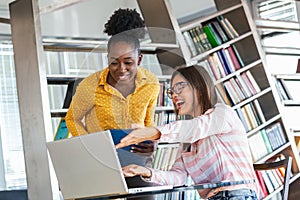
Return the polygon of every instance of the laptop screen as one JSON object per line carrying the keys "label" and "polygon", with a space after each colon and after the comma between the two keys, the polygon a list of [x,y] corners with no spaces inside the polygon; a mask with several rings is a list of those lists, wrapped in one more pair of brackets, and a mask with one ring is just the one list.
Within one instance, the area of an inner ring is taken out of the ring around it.
{"label": "laptop screen", "polygon": [[89,197],[111,194],[127,193],[128,189],[122,173],[121,166],[119,162],[112,138],[109,131],[105,131],[103,132],[95,133],[77,137],[50,142],[47,143],[48,150],[53,164],[60,187],[64,198],[67,199]]}

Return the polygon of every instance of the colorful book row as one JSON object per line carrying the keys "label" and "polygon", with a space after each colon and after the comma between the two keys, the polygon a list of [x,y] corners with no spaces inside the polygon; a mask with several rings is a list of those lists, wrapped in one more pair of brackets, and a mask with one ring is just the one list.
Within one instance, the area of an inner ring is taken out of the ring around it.
{"label": "colorful book row", "polygon": [[217,91],[221,99],[225,103],[231,106],[235,105],[252,96],[262,91],[250,71],[246,71],[241,74],[229,79],[229,80],[225,81],[222,83],[216,85]]}
{"label": "colorful book row", "polygon": [[287,142],[286,138],[280,123],[278,122],[264,129],[262,129],[248,138],[250,148],[252,155],[253,161],[255,162],[272,152],[277,149],[283,145]]}
{"label": "colorful book row", "polygon": [[259,196],[265,197],[272,193],[274,191],[282,185],[283,185],[284,177],[284,171],[281,169],[275,169],[271,170],[258,170],[257,169],[256,174],[261,191],[260,190],[261,195]]}
{"label": "colorful book row", "polygon": [[204,24],[200,25],[188,30],[183,32],[183,36],[184,36],[193,57],[208,50],[218,46],[229,41],[230,40],[239,36],[239,34],[236,30],[232,25],[228,19],[223,17],[224,16],[218,16],[218,17]]}
{"label": "colorful book row", "polygon": [[256,98],[255,100],[241,107],[236,109],[236,111],[243,124],[246,131],[248,132],[252,130],[262,124],[266,122],[266,120],[259,102]]}
{"label": "colorful book row", "polygon": [[168,99],[167,93],[167,89],[170,85],[170,81],[168,80],[166,81],[160,81],[160,90],[159,95],[157,101],[157,106],[161,106],[170,107],[168,106],[172,107],[173,105],[172,101],[169,97]]}
{"label": "colorful book row", "polygon": [[214,79],[218,80],[240,69],[245,66],[245,65],[235,45],[232,45],[228,47],[215,52],[208,56],[206,60],[200,62],[199,64],[203,65]]}
{"label": "colorful book row", "polygon": [[[285,173],[285,168],[283,167],[274,169],[266,170],[259,170],[255,171],[256,173],[257,179],[260,186],[260,196],[263,198],[267,196],[272,193],[272,192],[278,188],[283,185],[284,181]],[[274,157],[273,157],[266,161],[267,162],[275,162],[285,159],[285,155],[281,154],[279,154]],[[292,170],[291,173],[291,178],[293,175]]]}

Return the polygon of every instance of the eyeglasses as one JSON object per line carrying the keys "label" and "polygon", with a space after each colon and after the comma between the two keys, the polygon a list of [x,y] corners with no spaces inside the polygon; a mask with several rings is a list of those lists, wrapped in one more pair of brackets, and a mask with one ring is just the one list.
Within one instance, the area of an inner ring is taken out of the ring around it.
{"label": "eyeglasses", "polygon": [[167,92],[167,96],[171,99],[172,99],[172,95],[175,93],[176,94],[180,94],[184,88],[184,87],[190,83],[187,82],[179,82],[175,84],[172,88],[168,88],[166,92]]}

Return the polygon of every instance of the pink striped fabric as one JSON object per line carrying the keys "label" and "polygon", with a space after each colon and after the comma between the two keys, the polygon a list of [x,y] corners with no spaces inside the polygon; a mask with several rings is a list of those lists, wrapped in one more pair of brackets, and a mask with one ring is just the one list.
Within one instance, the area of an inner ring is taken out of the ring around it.
{"label": "pink striped fabric", "polygon": [[[195,184],[228,180],[232,181],[241,180],[255,180],[255,175],[247,138],[245,130],[240,120],[232,108],[226,105],[218,103],[214,109],[210,109],[203,115],[191,120],[184,120],[178,121],[162,126],[156,127],[162,134],[159,142],[176,142],[191,143],[191,148],[189,152],[180,153],[174,165],[171,170],[167,172],[155,170],[152,171],[152,176],[151,181],[162,184],[171,184],[177,186],[184,184],[189,174]],[[249,184],[244,187],[257,191],[257,184]]]}

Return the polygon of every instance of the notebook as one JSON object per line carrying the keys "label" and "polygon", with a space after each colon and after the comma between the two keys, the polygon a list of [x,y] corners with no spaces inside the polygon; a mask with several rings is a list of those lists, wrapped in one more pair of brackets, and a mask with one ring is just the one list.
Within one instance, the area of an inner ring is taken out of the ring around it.
{"label": "notebook", "polygon": [[[110,131],[105,131],[96,133],[49,142],[46,144],[52,161],[62,194],[65,199],[77,199],[91,197],[96,197],[106,195],[110,195],[132,193],[157,190],[170,189],[173,187],[169,185],[165,186],[149,186],[133,188],[129,189],[122,173],[121,164],[118,158],[118,156]],[[125,152],[129,153],[131,152],[121,150]]]}

